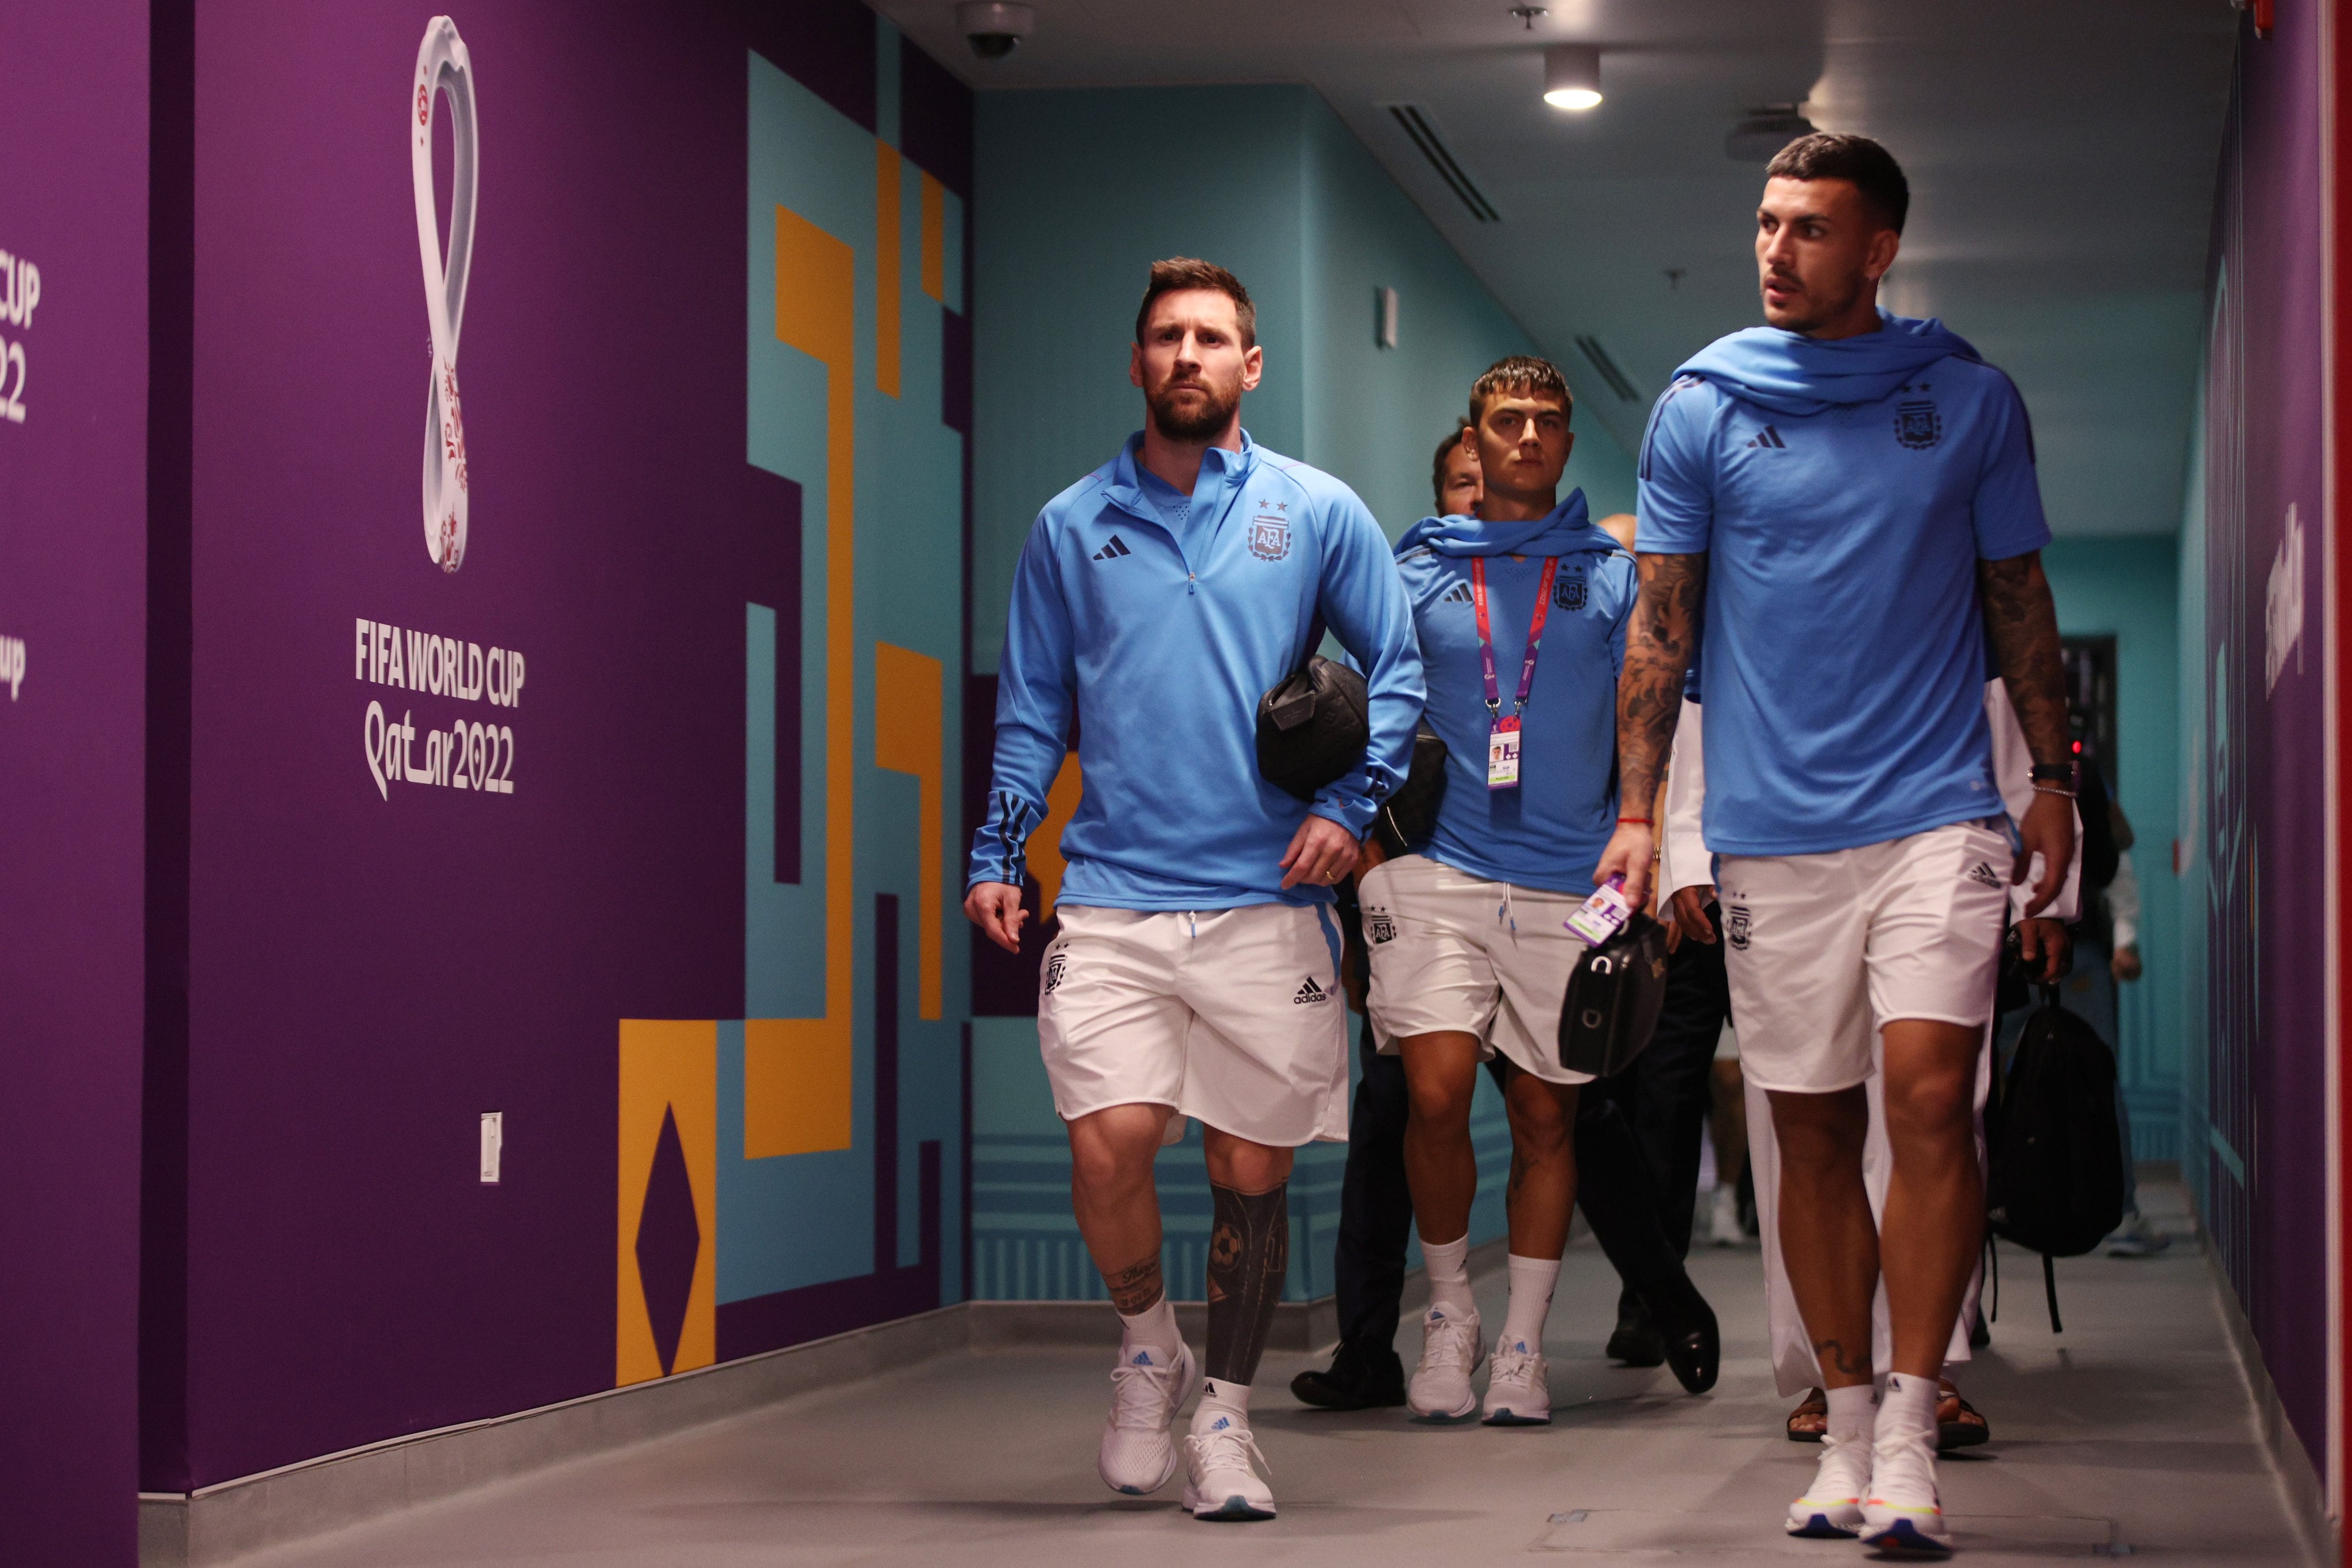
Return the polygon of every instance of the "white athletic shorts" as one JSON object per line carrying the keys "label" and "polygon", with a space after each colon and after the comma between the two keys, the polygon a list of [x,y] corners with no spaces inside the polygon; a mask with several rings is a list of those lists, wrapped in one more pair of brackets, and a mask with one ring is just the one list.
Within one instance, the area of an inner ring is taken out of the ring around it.
{"label": "white athletic shorts", "polygon": [[1876,1030],[1896,1019],[1924,1019],[1981,1027],[1992,1009],[2014,852],[2008,835],[1972,821],[1850,850],[1786,857],[1718,856],[1722,933],[1743,1072],[1748,1082],[1770,1092],[1831,1092],[1863,1082],[1872,1071]]}
{"label": "white athletic shorts", "polygon": [[1181,1136],[1186,1115],[1238,1137],[1275,1147],[1347,1138],[1349,1076],[1339,927],[1330,907],[1267,904],[1202,912],[1145,912],[1060,904],[1061,931],[1046,950],[1041,970],[1038,1019],[1043,1057],[1058,1113],[1066,1121],[1126,1103],[1172,1105],[1169,1142]]}
{"label": "white athletic shorts", "polygon": [[1486,1060],[1499,1052],[1518,1067],[1552,1083],[1590,1083],[1591,1075],[1565,1069],[1558,1062],[1558,1026],[1569,980],[1586,946],[1563,923],[1585,900],[1577,895],[1528,889],[1473,876],[1419,853],[1385,861],[1360,881],[1359,895],[1370,959],[1369,1012],[1381,1052],[1395,1054],[1403,1037],[1449,1030],[1478,1037]]}

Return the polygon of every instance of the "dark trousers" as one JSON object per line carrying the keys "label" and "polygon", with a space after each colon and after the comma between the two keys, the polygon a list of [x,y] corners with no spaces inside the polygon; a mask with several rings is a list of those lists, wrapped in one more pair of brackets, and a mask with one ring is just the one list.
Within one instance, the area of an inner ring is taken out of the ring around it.
{"label": "dark trousers", "polygon": [[[1684,941],[1670,958],[1666,992],[1653,1043],[1622,1073],[1596,1087],[1614,1103],[1630,1126],[1658,1197],[1665,1232],[1678,1260],[1688,1255],[1706,1119],[1711,1104],[1711,1069],[1720,1032],[1729,1013],[1727,980],[1722,945]],[[1719,913],[1710,904],[1709,916],[1720,931]]]}
{"label": "dark trousers", "polygon": [[[1369,1025],[1359,1020],[1361,1075],[1353,1103],[1334,1270],[1338,1316],[1342,1340],[1370,1353],[1387,1351],[1397,1333],[1412,1213],[1402,1148],[1410,1106],[1401,1058],[1375,1051]],[[1644,1290],[1681,1273],[1680,1253],[1662,1220],[1658,1191],[1633,1126],[1616,1104],[1590,1087],[1581,1094],[1576,1126],[1579,1201],[1604,1252],[1623,1279]],[[1499,1086],[1505,1075],[1499,1058],[1488,1064]],[[1685,1204],[1683,1247],[1686,1247],[1691,1203]]]}

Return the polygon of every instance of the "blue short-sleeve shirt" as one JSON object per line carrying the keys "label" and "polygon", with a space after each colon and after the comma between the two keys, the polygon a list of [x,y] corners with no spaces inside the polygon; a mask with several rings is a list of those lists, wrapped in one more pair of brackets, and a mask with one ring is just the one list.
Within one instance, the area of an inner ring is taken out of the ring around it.
{"label": "blue short-sleeve shirt", "polygon": [[1983,362],[1954,355],[1918,368],[1885,396],[1793,415],[1748,401],[1718,381],[1685,375],[1658,402],[1640,459],[1637,548],[1641,552],[1707,555],[1701,685],[1707,716],[1706,841],[1718,852],[1747,855],[1809,854],[1868,844],[2001,811],[1981,699],[1986,659],[1976,564],[2035,551],[2048,542],[2025,407],[2007,376]]}

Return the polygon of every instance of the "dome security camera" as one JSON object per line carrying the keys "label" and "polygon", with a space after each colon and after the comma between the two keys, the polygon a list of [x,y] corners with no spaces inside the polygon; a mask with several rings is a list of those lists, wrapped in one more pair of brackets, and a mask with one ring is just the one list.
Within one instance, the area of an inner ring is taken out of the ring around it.
{"label": "dome security camera", "polygon": [[1034,33],[1034,13],[1033,6],[1003,0],[968,0],[957,6],[957,24],[979,58],[989,61],[1002,60],[1012,54],[1022,40]]}

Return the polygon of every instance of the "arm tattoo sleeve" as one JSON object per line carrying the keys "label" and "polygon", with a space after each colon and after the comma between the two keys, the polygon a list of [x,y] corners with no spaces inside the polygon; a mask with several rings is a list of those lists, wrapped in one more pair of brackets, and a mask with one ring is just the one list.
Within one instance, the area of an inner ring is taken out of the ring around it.
{"label": "arm tattoo sleeve", "polygon": [[2072,756],[2061,645],[2052,594],[2037,551],[2003,560],[1979,560],[1979,578],[1987,636],[2036,765],[2068,761]]}
{"label": "arm tattoo sleeve", "polygon": [[1640,591],[1628,628],[1623,672],[1620,682],[1617,714],[1621,800],[1645,810],[1660,786],[1683,696],[1683,684],[1695,651],[1706,577],[1706,555],[1643,554],[1639,557]]}

